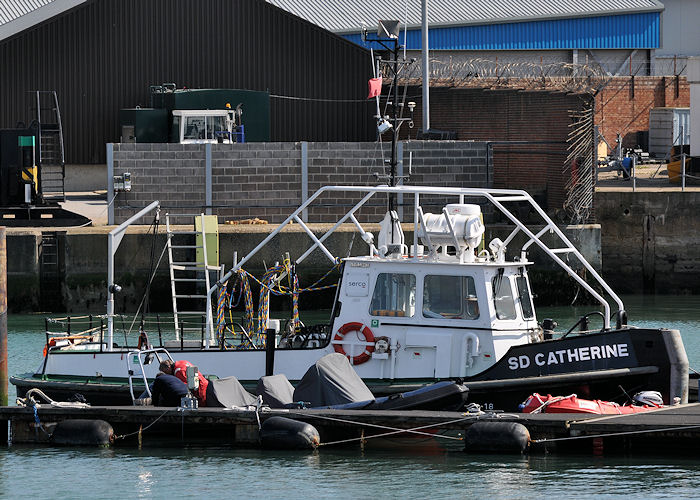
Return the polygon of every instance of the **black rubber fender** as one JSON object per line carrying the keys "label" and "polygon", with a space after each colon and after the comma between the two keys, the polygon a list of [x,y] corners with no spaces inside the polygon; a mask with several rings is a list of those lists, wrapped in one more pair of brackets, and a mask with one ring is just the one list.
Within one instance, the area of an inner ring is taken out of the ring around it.
{"label": "black rubber fender", "polygon": [[523,425],[516,422],[477,422],[468,428],[465,434],[465,451],[469,452],[492,453],[526,453],[529,448],[531,440],[529,430]]}
{"label": "black rubber fender", "polygon": [[317,448],[320,443],[320,437],[317,429],[310,424],[279,416],[274,416],[267,419],[262,423],[260,431],[260,439],[262,447],[266,449],[292,449],[297,450]]}
{"label": "black rubber fender", "polygon": [[75,419],[60,421],[56,426],[51,436],[50,440],[52,444],[62,446],[108,446],[114,442],[115,436],[112,426],[107,422],[103,420]]}

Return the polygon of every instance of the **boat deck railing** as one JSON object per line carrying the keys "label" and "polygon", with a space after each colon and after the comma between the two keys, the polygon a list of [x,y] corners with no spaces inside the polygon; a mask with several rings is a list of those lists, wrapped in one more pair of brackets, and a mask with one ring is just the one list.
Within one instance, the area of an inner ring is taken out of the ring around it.
{"label": "boat deck railing", "polygon": [[[357,212],[376,195],[395,195],[400,198],[413,196],[414,215],[413,248],[418,248],[421,207],[420,198],[425,195],[456,198],[462,204],[466,198],[483,199],[509,220],[515,227],[503,243],[504,248],[521,232],[527,239],[520,251],[520,261],[526,261],[527,250],[533,245],[537,246],[599,302],[604,310],[604,329],[610,329],[611,308],[607,300],[563,259],[573,259],[586,269],[587,273],[618,306],[618,328],[623,317],[624,305],[622,301],[555,223],[527,192],[522,190],[461,188],[418,186],[325,186],[318,190],[300,206],[215,284],[209,289],[206,307],[208,336],[213,338],[215,329],[212,312],[212,294],[249,261],[287,226],[291,223],[296,223],[310,239],[310,246],[293,261],[300,263],[317,248],[334,264],[337,259],[325,245],[324,241],[344,223],[351,222],[369,247],[372,256],[374,236],[364,229],[356,216]],[[323,195],[330,193],[356,193],[361,199],[338,219],[336,223],[319,238],[303,220],[303,213]],[[514,203],[527,203],[541,219],[535,223],[524,223],[509,207]],[[547,234],[556,235],[556,244],[551,248],[542,238]]]}

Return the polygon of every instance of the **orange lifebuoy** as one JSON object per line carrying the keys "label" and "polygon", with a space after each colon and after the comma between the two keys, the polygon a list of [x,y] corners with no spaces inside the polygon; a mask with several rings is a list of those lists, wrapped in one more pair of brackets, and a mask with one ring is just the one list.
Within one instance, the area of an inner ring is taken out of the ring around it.
{"label": "orange lifebuoy", "polygon": [[346,334],[353,332],[361,333],[364,337],[364,343],[371,343],[371,345],[365,345],[365,348],[363,352],[353,357],[352,358],[352,364],[356,365],[361,364],[367,361],[371,358],[371,354],[374,350],[374,345],[375,339],[373,334],[369,327],[359,322],[349,322],[340,327],[334,336],[333,340],[335,351],[346,356],[350,359],[351,356],[344,351],[342,344]]}
{"label": "orange lifebuoy", "polygon": [[46,357],[49,349],[57,345],[56,342],[58,340],[67,340],[70,344],[74,344],[76,340],[83,340],[87,339],[92,340],[94,336],[90,335],[69,335],[67,336],[51,337],[48,342],[43,349],[43,356]]}

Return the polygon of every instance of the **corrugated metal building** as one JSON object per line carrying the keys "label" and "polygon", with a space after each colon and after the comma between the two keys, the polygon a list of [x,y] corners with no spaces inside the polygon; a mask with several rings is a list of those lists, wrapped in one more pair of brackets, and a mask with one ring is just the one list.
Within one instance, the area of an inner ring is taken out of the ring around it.
{"label": "corrugated metal building", "polygon": [[[657,0],[591,0],[584,2],[569,0],[533,0],[526,2],[515,0],[484,0],[477,2],[466,0],[430,0],[428,16],[431,59],[448,63],[477,57],[497,59],[504,64],[531,61],[568,64],[598,64],[611,74],[628,74],[631,66],[635,75],[668,74],[671,68],[666,62],[658,69],[655,52],[661,45],[663,3]],[[409,51],[421,50],[421,1],[389,0],[380,3],[369,0],[351,0],[342,3],[326,2],[322,0],[266,0],[280,7],[362,45],[361,34],[363,27],[373,32],[379,19],[394,19],[406,24],[406,46]],[[404,32],[399,36],[403,44]]]}
{"label": "corrugated metal building", "polygon": [[375,136],[371,105],[365,99],[366,81],[371,71],[370,57],[365,49],[261,0],[87,0],[0,0],[0,17],[7,22],[0,24],[0,127],[13,127],[18,120],[29,121],[31,117],[26,105],[26,91],[57,90],[64,124],[67,164],[105,163],[105,142],[119,140],[118,109],[149,104],[148,85],[169,82],[189,88],[237,88],[268,91],[274,96],[271,100],[271,139],[279,141],[309,140],[320,141],[351,140],[373,140]]}

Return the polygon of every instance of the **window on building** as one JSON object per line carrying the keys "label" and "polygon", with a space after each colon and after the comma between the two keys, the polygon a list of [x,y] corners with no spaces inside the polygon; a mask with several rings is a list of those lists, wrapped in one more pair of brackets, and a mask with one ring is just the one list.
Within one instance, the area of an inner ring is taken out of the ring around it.
{"label": "window on building", "polygon": [[518,294],[523,316],[524,319],[534,319],[534,308],[532,302],[531,296],[529,291],[527,279],[525,276],[517,276],[516,279],[516,283]]}
{"label": "window on building", "polygon": [[427,318],[473,319],[479,318],[479,310],[474,279],[470,276],[427,275],[424,280],[422,315]]}
{"label": "window on building", "polygon": [[416,279],[413,274],[386,273],[380,273],[377,278],[370,307],[370,314],[374,316],[384,316],[413,317],[415,309]]}
{"label": "window on building", "polygon": [[511,283],[508,277],[501,272],[493,278],[492,283],[493,298],[497,319],[510,320],[517,318],[513,293]]}

